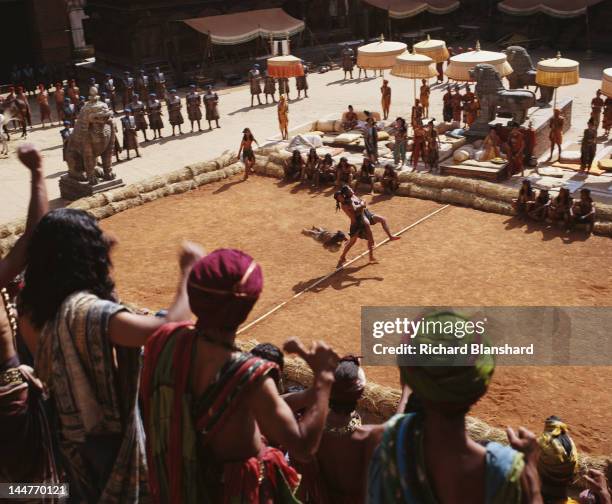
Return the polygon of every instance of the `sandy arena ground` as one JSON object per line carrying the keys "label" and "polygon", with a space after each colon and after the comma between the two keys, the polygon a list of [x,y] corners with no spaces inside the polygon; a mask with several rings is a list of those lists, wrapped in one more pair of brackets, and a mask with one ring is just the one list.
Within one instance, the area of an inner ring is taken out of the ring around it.
{"label": "sandy arena ground", "polygon": [[[507,217],[451,206],[405,233],[401,240],[377,249],[379,264],[369,265],[363,258],[247,331],[243,337],[280,344],[291,335],[305,340],[324,339],[342,352],[360,352],[360,306],[365,305],[568,305],[603,306],[610,305],[612,268],[609,258],[612,253],[612,240],[522,226]],[[238,247],[248,252],[263,265],[266,286],[250,320],[259,316],[333,270],[339,254],[330,253],[312,239],[301,234],[301,228],[320,225],[332,230],[348,228],[344,214],[335,213],[331,188],[317,192],[257,176],[244,183],[239,177],[181,195],[168,197],[102,220],[102,227],[120,240],[114,254],[118,291],[124,301],[154,309],[167,306],[172,297],[178,272],[175,254],[182,239],[198,241],[209,251],[222,247]],[[571,367],[498,367],[491,390],[473,411],[478,417],[498,427],[523,425],[540,433],[545,418],[553,413],[562,417],[568,424],[580,450],[595,454],[612,454],[612,427],[610,423],[612,367],[601,368]],[[435,202],[408,198],[388,198],[379,196],[365,196],[375,212],[387,217],[395,232],[442,206]],[[397,387],[397,370],[385,367],[367,368],[368,377],[378,383]],[[363,240],[356,246],[351,258],[366,249]],[[377,242],[385,238],[379,225],[374,231]]]}

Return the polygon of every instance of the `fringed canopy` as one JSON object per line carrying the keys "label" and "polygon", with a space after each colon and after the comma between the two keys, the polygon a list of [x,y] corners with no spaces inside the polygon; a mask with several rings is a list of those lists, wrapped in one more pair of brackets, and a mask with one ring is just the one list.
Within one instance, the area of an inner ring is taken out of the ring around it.
{"label": "fringed canopy", "polygon": [[392,75],[405,78],[414,79],[428,79],[437,75],[437,71],[435,67],[435,61],[426,55],[406,52],[396,57],[396,62],[391,71]]}
{"label": "fringed canopy", "polygon": [[579,83],[579,63],[574,60],[563,58],[562,58],[559,52],[555,58],[543,60],[538,62],[537,66],[536,83],[542,86],[557,87],[573,85]]}
{"label": "fringed canopy", "polygon": [[269,76],[277,78],[285,78],[303,76],[304,74],[304,70],[301,59],[291,55],[284,56],[278,56],[267,59],[267,68]]}
{"label": "fringed canopy", "polygon": [[414,45],[413,48],[416,53],[425,55],[432,59],[436,63],[440,63],[449,59],[449,53],[445,41],[441,40],[430,39],[429,34],[426,40],[420,42]]}
{"label": "fringed canopy", "polygon": [[521,16],[526,16],[541,13],[560,18],[566,18],[577,17],[585,14],[588,7],[601,2],[603,0],[508,0],[504,0],[498,4],[499,10],[507,14]]}
{"label": "fringed canopy", "polygon": [[450,62],[445,72],[448,78],[453,80],[467,82],[474,80],[470,75],[470,71],[478,64],[491,64],[502,78],[514,72],[511,66],[507,61],[505,53],[480,50],[479,41],[476,46],[476,50],[467,52],[451,57]]}
{"label": "fringed canopy", "polygon": [[365,45],[358,48],[357,61],[357,66],[364,69],[381,70],[390,69],[394,66],[396,57],[406,51],[407,45],[401,42],[385,41],[382,35],[380,41]]}

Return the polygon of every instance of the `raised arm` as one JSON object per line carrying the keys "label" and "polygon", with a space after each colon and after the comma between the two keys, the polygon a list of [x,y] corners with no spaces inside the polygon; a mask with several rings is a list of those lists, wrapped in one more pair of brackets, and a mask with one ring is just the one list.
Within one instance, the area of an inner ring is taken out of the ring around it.
{"label": "raised arm", "polygon": [[205,254],[199,246],[192,243],[185,243],[179,256],[180,276],[176,293],[172,304],[168,310],[165,317],[158,317],[146,315],[139,315],[127,312],[120,312],[111,318],[109,326],[109,339],[116,345],[127,347],[139,347],[144,345],[149,337],[161,326],[168,322],[176,322],[190,320],[191,314],[187,294],[187,282],[193,264]]}
{"label": "raised arm", "polygon": [[310,366],[314,373],[312,389],[313,401],[300,421],[296,421],[289,406],[278,394],[276,387],[271,379],[266,379],[251,399],[251,407],[258,424],[263,434],[281,444],[296,458],[306,460],[317,451],[327,416],[329,397],[334,379],[333,373],[338,361],[338,357],[334,351],[321,342],[314,344],[311,350],[307,352],[298,340],[289,340],[285,346],[285,351],[299,354]]}
{"label": "raised arm", "polygon": [[25,231],[16,243],[8,255],[2,260],[0,260],[0,287],[4,287],[16,276],[23,270],[26,264],[26,252],[29,240],[36,226],[41,219],[48,211],[48,203],[47,194],[42,165],[42,159],[38,150],[32,144],[24,144],[18,148],[17,152],[20,160],[31,172],[31,192]]}

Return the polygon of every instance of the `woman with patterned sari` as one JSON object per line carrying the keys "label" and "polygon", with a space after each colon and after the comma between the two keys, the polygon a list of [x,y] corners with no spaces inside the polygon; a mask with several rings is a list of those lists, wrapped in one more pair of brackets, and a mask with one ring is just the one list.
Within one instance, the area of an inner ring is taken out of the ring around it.
{"label": "woman with patterned sari", "polygon": [[[470,408],[486,393],[494,368],[493,358],[489,355],[468,356],[464,362],[451,361],[461,354],[449,355],[432,355],[427,362],[411,363],[412,367],[399,367],[402,385],[411,389],[421,405],[416,412],[396,415],[380,428],[378,434],[380,442],[374,453],[369,466],[367,502],[371,504],[388,504],[392,503],[421,504],[453,503],[458,504],[507,504],[542,503],[537,472],[537,442],[534,435],[523,429],[519,430],[518,436],[509,428],[508,435],[511,444],[518,450],[492,442],[484,446],[471,439],[466,431],[465,417]],[[462,338],[438,328],[450,324],[464,324],[469,320],[452,312],[436,312],[423,318],[424,325],[438,329],[419,330],[411,343],[417,346],[425,344],[470,348],[472,342],[487,344],[483,337],[473,333]]]}
{"label": "woman with patterned sari", "polygon": [[292,458],[306,458],[316,451],[324,426],[337,355],[320,342],[309,353],[296,341],[286,342],[285,351],[299,354],[314,369],[313,404],[298,422],[279,395],[272,375],[278,368],[276,364],[238,350],[234,343],[237,328],[246,318],[259,297],[263,283],[262,269],[251,257],[238,250],[220,249],[202,258],[194,267],[189,277],[188,290],[190,306],[198,321],[164,325],[148,342],[145,349],[142,389],[151,492],[154,503],[298,503],[295,494],[300,478],[293,468],[289,466],[282,452],[267,445],[264,438],[273,440],[290,452]]}
{"label": "woman with patterned sari", "polygon": [[164,318],[134,314],[117,302],[111,272],[110,250],[114,242],[104,235],[94,218],[84,211],[69,209],[58,209],[49,213],[41,220],[33,234],[28,251],[28,264],[20,303],[21,327],[26,344],[35,357],[35,369],[50,393],[57,424],[62,466],[66,473],[72,499],[76,502],[115,504],[134,504],[148,501],[148,492],[144,434],[137,401],[140,370],[141,347],[155,330],[165,322],[182,319],[190,314],[186,296],[186,273],[201,253],[196,247],[185,248],[181,256],[182,277],[175,301]]}

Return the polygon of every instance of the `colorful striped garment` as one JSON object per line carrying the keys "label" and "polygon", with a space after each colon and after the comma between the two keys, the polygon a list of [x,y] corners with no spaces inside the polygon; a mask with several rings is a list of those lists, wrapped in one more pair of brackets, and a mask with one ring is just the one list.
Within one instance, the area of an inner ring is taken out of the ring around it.
{"label": "colorful striped garment", "polygon": [[62,461],[69,477],[71,497],[80,497],[82,502],[112,504],[132,504],[148,502],[148,492],[144,434],[137,403],[140,368],[140,350],[112,346],[108,336],[110,317],[127,308],[113,302],[103,300],[87,292],[78,292],[69,296],[62,304],[55,319],[45,324],[41,333],[36,361],[36,368],[39,378],[48,386],[59,421]]}
{"label": "colorful striped garment", "polygon": [[277,368],[276,364],[247,354],[237,354],[222,367],[217,378],[199,398],[191,394],[190,373],[194,363],[196,332],[190,323],[164,325],[149,339],[146,346],[142,388],[150,477],[150,487],[154,502],[162,504],[221,503],[226,504],[271,502],[280,503],[297,503],[294,494],[299,482],[299,477],[293,468],[289,467],[282,452],[267,446],[259,455],[240,462],[224,463],[216,459],[206,444],[223,426],[253,383]]}
{"label": "colorful striped garment", "polygon": [[[394,503],[415,504],[437,504],[438,502],[428,480],[425,465],[425,455],[423,449],[423,436],[422,417],[417,413],[402,415],[396,415],[387,422],[382,442],[376,450],[369,466],[367,503],[372,504],[390,504]],[[521,504],[521,486],[520,479],[524,466],[523,455],[511,448],[492,442],[486,445],[485,504]]]}

